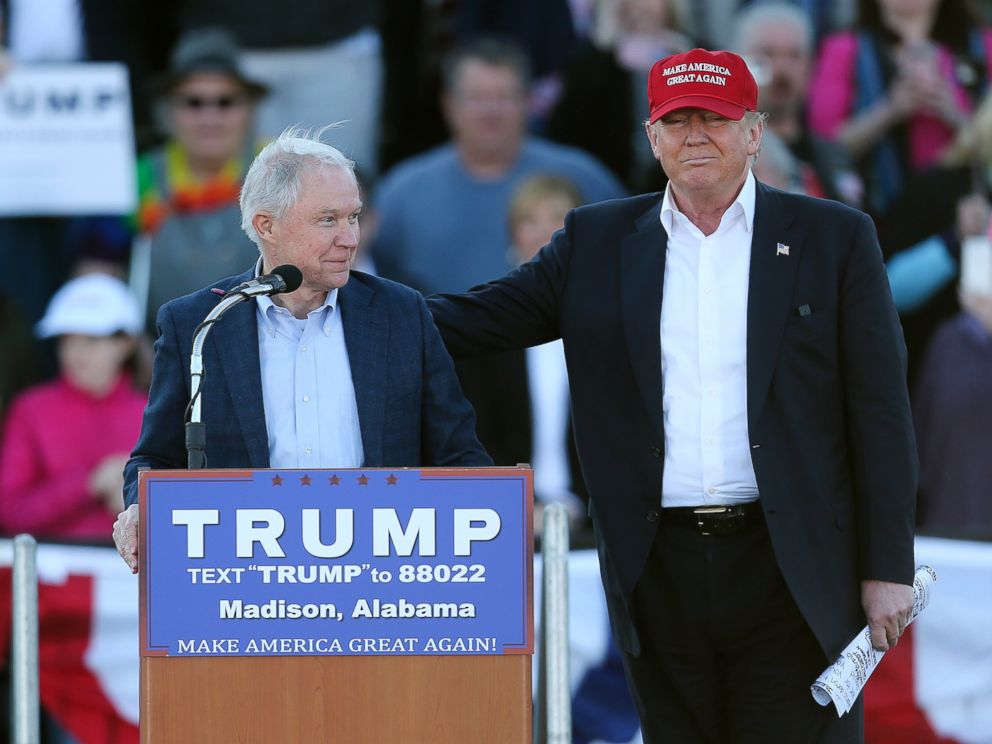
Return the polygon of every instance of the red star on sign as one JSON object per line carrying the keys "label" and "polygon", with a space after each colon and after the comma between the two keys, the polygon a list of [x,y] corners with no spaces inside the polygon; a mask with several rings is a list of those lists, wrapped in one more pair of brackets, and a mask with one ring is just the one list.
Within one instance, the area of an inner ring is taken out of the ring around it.
{"label": "red star on sign", "polygon": [[340,481],[340,479],[336,474],[328,478],[330,485],[335,486],[339,485]]}
{"label": "red star on sign", "polygon": [[358,477],[358,484],[362,486],[364,486],[368,485],[368,477],[363,474]]}
{"label": "red star on sign", "polygon": [[273,477],[272,478],[272,482],[273,486],[281,486],[282,484],[283,479],[281,476],[277,475]]}
{"label": "red star on sign", "polygon": [[392,474],[390,474],[386,479],[388,485],[396,485],[397,481],[398,480],[396,476]]}
{"label": "red star on sign", "polygon": [[306,474],[300,478],[301,485],[306,486],[310,486],[312,479],[308,474]]}

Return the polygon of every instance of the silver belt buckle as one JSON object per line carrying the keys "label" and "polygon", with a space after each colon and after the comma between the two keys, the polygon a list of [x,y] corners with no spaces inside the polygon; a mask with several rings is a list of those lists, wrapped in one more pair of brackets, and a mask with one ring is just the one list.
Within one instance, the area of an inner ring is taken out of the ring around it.
{"label": "silver belt buckle", "polygon": [[729,508],[725,506],[710,506],[697,508],[693,510],[693,514],[696,515],[697,526],[701,535],[707,536],[714,533],[707,531],[705,526],[704,517],[710,515],[725,514],[729,512]]}

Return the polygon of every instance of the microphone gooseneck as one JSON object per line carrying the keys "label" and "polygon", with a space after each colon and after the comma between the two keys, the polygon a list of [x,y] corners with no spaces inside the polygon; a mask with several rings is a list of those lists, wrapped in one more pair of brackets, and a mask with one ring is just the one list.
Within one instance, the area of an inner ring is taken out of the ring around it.
{"label": "microphone gooseneck", "polygon": [[254,297],[292,292],[301,286],[303,278],[300,269],[290,264],[285,264],[277,267],[270,273],[242,283],[223,293],[223,297],[196,328],[193,335],[192,351],[190,359],[191,393],[186,412],[186,441],[188,469],[206,468],[205,444],[206,440],[205,427],[202,421],[202,410],[201,389],[205,375],[202,354],[203,345],[210,328],[233,306]]}

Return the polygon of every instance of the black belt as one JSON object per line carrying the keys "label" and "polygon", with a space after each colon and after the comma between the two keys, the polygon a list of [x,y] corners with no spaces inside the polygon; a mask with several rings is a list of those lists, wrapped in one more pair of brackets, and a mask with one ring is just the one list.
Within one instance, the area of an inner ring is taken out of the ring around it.
{"label": "black belt", "polygon": [[691,525],[696,528],[701,535],[724,535],[733,534],[748,525],[757,522],[762,512],[759,500],[740,504],[723,506],[675,507],[661,509],[662,520]]}

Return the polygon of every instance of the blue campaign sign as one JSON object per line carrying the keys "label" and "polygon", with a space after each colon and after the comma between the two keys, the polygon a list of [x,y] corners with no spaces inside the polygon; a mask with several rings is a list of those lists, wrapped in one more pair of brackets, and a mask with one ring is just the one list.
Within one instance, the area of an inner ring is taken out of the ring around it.
{"label": "blue campaign sign", "polygon": [[482,469],[275,471],[149,471],[141,474],[142,600],[142,655],[195,656],[297,655],[424,655],[533,653],[532,603],[531,476],[529,469]]}

